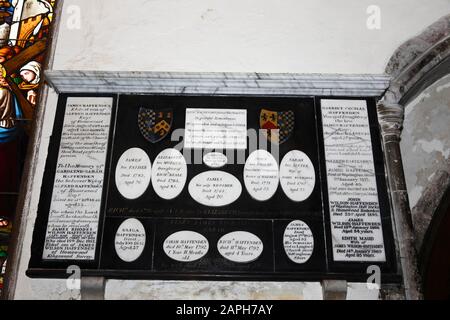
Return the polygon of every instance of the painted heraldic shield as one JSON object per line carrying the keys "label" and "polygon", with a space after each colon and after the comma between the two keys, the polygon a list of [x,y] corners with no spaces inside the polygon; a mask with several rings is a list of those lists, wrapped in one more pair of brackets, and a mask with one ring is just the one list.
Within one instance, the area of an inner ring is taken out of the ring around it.
{"label": "painted heraldic shield", "polygon": [[273,143],[278,143],[280,144],[286,141],[291,135],[293,131],[295,123],[295,118],[293,110],[277,112],[265,109],[262,109],[260,113],[260,128],[265,129],[263,132],[267,139]]}
{"label": "painted heraldic shield", "polygon": [[139,110],[138,119],[138,124],[140,131],[145,138],[147,140],[152,143],[156,143],[166,137],[170,130],[172,125],[173,115],[173,110],[171,109],[157,110],[149,109],[141,107]]}

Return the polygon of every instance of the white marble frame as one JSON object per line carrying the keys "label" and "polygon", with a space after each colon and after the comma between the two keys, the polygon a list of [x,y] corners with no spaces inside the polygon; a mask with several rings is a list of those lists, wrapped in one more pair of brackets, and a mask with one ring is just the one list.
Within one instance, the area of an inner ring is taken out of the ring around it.
{"label": "white marble frame", "polygon": [[253,96],[257,95],[270,96],[319,96],[352,97],[381,97],[390,84],[389,76],[382,74],[310,74],[238,73],[197,73],[175,72],[136,72],[49,70],[45,72],[46,80],[53,89],[59,93],[130,93],[153,94],[204,95],[242,95]]}

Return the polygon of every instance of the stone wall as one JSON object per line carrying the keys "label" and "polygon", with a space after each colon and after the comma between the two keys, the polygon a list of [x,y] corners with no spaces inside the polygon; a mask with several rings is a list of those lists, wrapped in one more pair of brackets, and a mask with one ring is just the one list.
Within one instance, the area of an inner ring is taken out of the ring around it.
{"label": "stone wall", "polygon": [[402,133],[401,148],[408,192],[416,234],[416,246],[419,251],[422,241],[432,217],[432,215],[448,185],[450,170],[450,77],[449,74],[431,85],[406,106],[404,128]]}

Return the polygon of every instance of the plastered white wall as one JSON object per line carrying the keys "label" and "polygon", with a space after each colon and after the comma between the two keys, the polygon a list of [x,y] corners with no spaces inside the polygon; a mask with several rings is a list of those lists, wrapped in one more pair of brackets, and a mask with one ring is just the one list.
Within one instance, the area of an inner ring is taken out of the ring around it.
{"label": "plastered white wall", "polygon": [[[215,72],[327,73],[382,73],[392,53],[405,41],[418,34],[429,25],[450,12],[450,0],[282,0],[135,0],[131,1],[111,0],[65,0],[53,69],[62,70],[170,71]],[[376,5],[380,8],[381,30],[369,30],[366,25],[369,16],[366,12],[369,5]]]}

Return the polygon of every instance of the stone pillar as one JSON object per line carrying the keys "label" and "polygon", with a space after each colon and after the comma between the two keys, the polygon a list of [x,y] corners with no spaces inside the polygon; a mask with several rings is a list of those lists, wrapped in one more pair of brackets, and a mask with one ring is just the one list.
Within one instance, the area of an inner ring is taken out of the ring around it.
{"label": "stone pillar", "polygon": [[347,296],[347,281],[343,280],[323,280],[321,284],[322,286],[323,300],[346,300]]}
{"label": "stone pillar", "polygon": [[414,243],[414,234],[412,220],[402,162],[400,147],[400,135],[402,130],[404,117],[404,106],[394,102],[387,95],[384,100],[380,101],[377,106],[378,118],[380,126],[384,149],[384,156],[387,172],[390,194],[391,206],[393,213],[394,232],[397,239],[399,260],[403,278],[403,282],[405,293],[405,299],[412,300],[422,299],[420,284],[420,277],[418,271],[417,256]]}
{"label": "stone pillar", "polygon": [[81,276],[81,286],[80,290],[81,296],[81,300],[104,300],[105,294],[105,287],[106,283],[104,277],[85,277]]}

